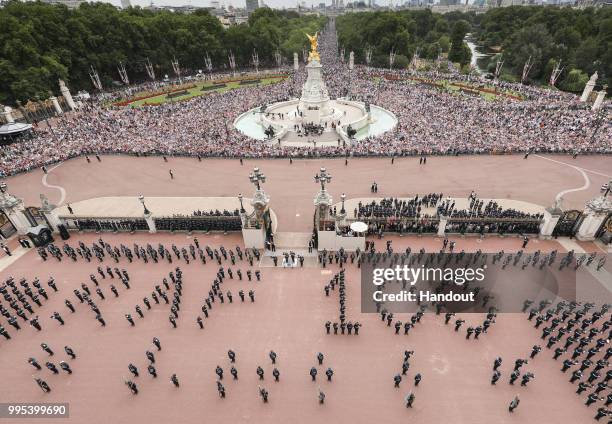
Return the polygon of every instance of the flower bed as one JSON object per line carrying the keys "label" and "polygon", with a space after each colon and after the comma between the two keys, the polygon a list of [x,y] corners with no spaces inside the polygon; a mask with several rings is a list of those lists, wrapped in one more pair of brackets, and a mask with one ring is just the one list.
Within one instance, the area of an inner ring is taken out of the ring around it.
{"label": "flower bed", "polygon": [[159,96],[164,94],[169,95],[176,92],[185,91],[196,87],[195,83],[190,85],[184,86],[179,87],[172,90],[164,90],[156,92],[152,92],[148,94],[141,96],[135,97],[128,100],[124,100],[119,102],[114,103],[114,105],[119,106],[126,106],[134,102],[151,98]]}

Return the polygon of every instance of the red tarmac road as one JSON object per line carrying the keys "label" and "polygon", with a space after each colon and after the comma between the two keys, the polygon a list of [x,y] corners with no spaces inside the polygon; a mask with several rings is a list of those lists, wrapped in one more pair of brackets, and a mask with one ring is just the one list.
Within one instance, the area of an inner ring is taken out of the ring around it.
{"label": "red tarmac road", "polygon": [[[344,165],[344,159],[296,160],[290,166],[288,160],[245,160],[243,166],[235,159],[210,159],[199,162],[194,158],[169,158],[168,164],[160,157],[139,158],[122,156],[103,156],[101,164],[92,157],[92,163],[87,164],[84,158],[77,158],[63,163],[47,175],[47,184],[65,188],[67,203],[102,196],[236,196],[241,192],[246,196],[254,190],[247,177],[256,165],[268,176],[264,188],[271,198],[271,205],[279,219],[278,231],[312,231],[313,198],[318,189],[313,177],[323,165],[331,172],[333,179],[328,188],[335,201],[339,201],[341,193],[346,193],[348,198],[370,197],[370,185],[375,180],[379,187],[378,197],[405,197],[435,192],[456,197],[467,197],[473,189],[481,198],[509,198],[550,206],[558,192],[585,186],[585,180],[581,173],[567,164],[584,168],[589,179],[588,189],[565,194],[564,209],[583,208],[585,202],[599,194],[600,187],[612,177],[612,157],[599,155],[579,157],[575,160],[565,154],[544,157],[530,156],[527,161],[520,156],[487,156],[430,157],[426,166],[420,166],[416,157],[396,158],[394,166],[388,158],[369,158],[349,159],[348,167]],[[43,171],[35,171],[8,179],[9,191],[23,198],[27,206],[40,206],[39,193],[45,193],[53,204],[61,200],[59,189],[44,187],[41,182]],[[175,179],[171,181],[168,170],[173,169]]]}

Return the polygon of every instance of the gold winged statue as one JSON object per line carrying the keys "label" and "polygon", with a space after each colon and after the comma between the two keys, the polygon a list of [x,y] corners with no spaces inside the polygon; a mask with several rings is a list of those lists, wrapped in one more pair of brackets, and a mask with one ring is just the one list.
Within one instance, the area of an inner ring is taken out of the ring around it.
{"label": "gold winged statue", "polygon": [[317,51],[318,45],[318,32],[316,32],[313,36],[306,34],[310,42],[311,48],[310,52],[309,53],[308,61],[310,62],[314,60],[320,62],[320,58],[318,50]]}

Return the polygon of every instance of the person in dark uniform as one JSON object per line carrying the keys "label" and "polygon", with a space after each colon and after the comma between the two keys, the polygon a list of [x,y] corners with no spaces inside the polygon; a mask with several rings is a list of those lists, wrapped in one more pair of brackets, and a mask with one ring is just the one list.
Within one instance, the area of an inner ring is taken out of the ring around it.
{"label": "person in dark uniform", "polygon": [[98,287],[97,289],[96,287],[96,292],[101,299],[104,300],[105,300],[105,297],[101,289]]}
{"label": "person in dark uniform", "polygon": [[494,361],[493,370],[495,371],[500,367],[502,363],[502,358],[500,357],[496,357]]}
{"label": "person in dark uniform", "polygon": [[[567,350],[561,347],[559,347],[555,349],[555,354],[553,355],[553,359],[556,360]],[[552,340],[552,337],[551,338]]]}
{"label": "person in dark uniform", "polygon": [[149,361],[153,364],[155,363],[155,357],[153,353],[153,352],[147,350],[145,353],[146,356]]}
{"label": "person in dark uniform", "polygon": [[228,349],[228,356],[230,360],[231,363],[235,363],[236,355],[234,351],[230,349],[229,351]]}
{"label": "person in dark uniform", "polygon": [[526,386],[529,381],[534,378],[534,374],[530,372],[523,374],[521,384],[521,386]]}
{"label": "person in dark uniform", "polygon": [[598,394],[596,393],[593,393],[589,394],[585,403],[586,406],[589,406],[594,403],[598,400],[603,400],[603,398],[599,398]]}
{"label": "person in dark uniform", "polygon": [[520,358],[515,361],[514,371],[515,370],[519,370],[521,366],[528,363],[528,360],[522,359]]}
{"label": "person in dark uniform", "polygon": [[256,370],[257,375],[258,375],[260,380],[264,380],[264,371],[262,367],[260,366],[258,366]]}
{"label": "person in dark uniform", "polygon": [[139,375],[138,368],[131,363],[128,366],[129,371],[136,377],[140,376]]}
{"label": "person in dark uniform", "polygon": [[204,328],[203,321],[201,317],[202,316],[198,316],[196,320],[197,324],[199,325],[200,329],[203,329]]}
{"label": "person in dark uniform", "polygon": [[266,403],[268,402],[268,398],[269,394],[267,390],[266,389],[259,386],[259,390],[260,396],[261,396],[264,403]]}
{"label": "person in dark uniform", "polygon": [[309,372],[309,373],[311,377],[313,382],[316,381],[317,371],[318,370],[314,367],[312,367]]}
{"label": "person in dark uniform", "polygon": [[217,386],[218,392],[221,398],[225,398],[226,396],[225,388],[224,388],[223,384],[219,381],[217,381]]}
{"label": "person in dark uniform", "polygon": [[324,404],[325,398],[326,397],[324,392],[323,392],[319,389],[318,395],[319,403],[320,404]]}
{"label": "person in dark uniform", "polygon": [[72,374],[72,371],[69,365],[69,364],[64,361],[61,361],[59,364],[61,368],[69,374]]}
{"label": "person in dark uniform", "polygon": [[272,372],[272,374],[276,382],[280,381],[279,380],[280,374],[279,370],[275,367]]}
{"label": "person in dark uniform", "polygon": [[497,381],[498,381],[501,376],[501,373],[499,371],[495,370],[492,377],[491,381],[491,385],[495,385]]}
{"label": "person in dark uniform", "polygon": [[156,347],[158,351],[161,351],[161,345],[160,340],[156,337],[154,337],[152,342]]}
{"label": "person in dark uniform", "polygon": [[317,357],[317,358],[319,365],[322,365],[323,364],[324,356],[321,352],[318,352]]}
{"label": "person in dark uniform", "polygon": [[215,367],[215,372],[220,380],[224,379],[223,378],[223,370],[218,364],[216,368]]}
{"label": "person in dark uniform", "polygon": [[474,328],[471,326],[467,328],[466,335],[466,339],[470,339],[470,337],[474,332]]}
{"label": "person in dark uniform", "polygon": [[417,373],[414,378],[415,383],[415,387],[419,385],[419,384],[422,379],[422,375],[419,373]]}
{"label": "person in dark uniform", "polygon": [[400,374],[396,374],[393,379],[394,381],[394,387],[399,388],[402,380],[402,378]]}
{"label": "person in dark uniform", "polygon": [[65,304],[71,312],[72,313],[76,312],[75,311],[75,309],[71,302],[67,299],[65,300]]}
{"label": "person in dark uniform", "polygon": [[41,343],[40,345],[43,351],[44,351],[50,355],[51,356],[55,355],[54,354],[54,353],[49,346],[45,343]]}
{"label": "person in dark uniform", "polygon": [[580,382],[578,385],[578,389],[576,390],[576,394],[580,394],[587,390],[589,388],[594,387],[590,384],[585,382]]}
{"label": "person in dark uniform", "polygon": [[583,374],[580,370],[575,370],[572,374],[572,376],[570,380],[570,383],[574,383],[576,380],[580,380],[582,378]]}
{"label": "person in dark uniform", "polygon": [[63,326],[65,323],[63,319],[59,313],[55,311],[51,317],[51,318],[56,320]]}
{"label": "person in dark uniform", "polygon": [[54,364],[50,362],[46,362],[46,367],[54,374],[58,374],[59,372],[57,368]]}
{"label": "person in dark uniform", "polygon": [[405,400],[406,408],[411,408],[413,407],[413,403],[415,399],[415,395],[413,393],[409,393],[406,397]]}
{"label": "person in dark uniform", "polygon": [[135,323],[131,315],[129,314],[125,314],[125,317],[130,324],[131,326],[135,326]]}
{"label": "person in dark uniform", "polygon": [[510,403],[509,406],[509,412],[514,412],[514,411],[518,406],[520,402],[520,400],[518,395],[518,393]]}
{"label": "person in dark uniform", "polygon": [[571,366],[577,364],[577,361],[573,361],[569,359],[565,359],[563,362],[563,366],[561,369],[561,371],[565,373]]}
{"label": "person in dark uniform", "polygon": [[598,408],[596,416],[593,418],[598,421],[602,418],[606,416],[608,416],[612,414],[612,411],[609,410],[603,407],[599,407],[601,408]]}
{"label": "person in dark uniform", "polygon": [[96,315],[96,320],[98,320],[103,327],[106,326],[105,319],[104,321],[103,317],[99,314]]}
{"label": "person in dark uniform", "polygon": [[157,377],[157,375],[155,367],[151,364],[149,364],[147,368],[148,372],[155,378]]}
{"label": "person in dark uniform", "polygon": [[515,381],[519,378],[520,374],[520,371],[516,370],[515,370],[511,373],[510,377],[509,384],[513,385]]}
{"label": "person in dark uniform", "polygon": [[75,359],[76,357],[76,355],[71,347],[67,346],[65,346],[64,349],[67,355],[71,357],[71,359]]}
{"label": "person in dark uniform", "polygon": [[133,394],[135,395],[138,394],[138,389],[136,383],[130,380],[129,380],[125,382],[125,383]]}
{"label": "person in dark uniform", "polygon": [[179,381],[176,374],[172,374],[170,379],[174,386],[178,388],[179,386]]}
{"label": "person in dark uniform", "polygon": [[31,357],[28,359],[28,363],[29,363],[35,368],[38,370],[41,370],[41,366],[40,365],[36,360],[36,359]]}
{"label": "person in dark uniform", "polygon": [[331,382],[334,372],[331,368],[332,367],[328,367],[325,373],[329,382]]}
{"label": "person in dark uniform", "polygon": [[455,322],[455,331],[458,332],[461,326],[465,321],[466,320],[461,319],[457,319]]}
{"label": "person in dark uniform", "polygon": [[272,364],[276,364],[276,361],[277,355],[274,351],[270,351],[269,356],[271,360]]}
{"label": "person in dark uniform", "polygon": [[233,365],[230,370],[231,375],[233,376],[234,380],[237,380],[238,378],[238,372],[237,370]]}
{"label": "person in dark uniform", "polygon": [[39,378],[36,378],[35,380],[38,385],[43,391],[43,392],[47,393],[51,391],[51,389],[47,383],[43,380]]}

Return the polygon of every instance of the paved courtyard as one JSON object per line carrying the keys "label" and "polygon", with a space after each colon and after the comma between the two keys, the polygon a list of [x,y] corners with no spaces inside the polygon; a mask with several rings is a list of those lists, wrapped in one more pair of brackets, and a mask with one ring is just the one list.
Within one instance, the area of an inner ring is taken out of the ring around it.
{"label": "paved courtyard", "polygon": [[[547,349],[526,367],[538,377],[526,388],[506,384],[513,359],[528,356],[532,345],[539,343],[539,335],[522,314],[502,314],[490,332],[474,342],[444,325],[442,315],[427,314],[408,336],[397,336],[376,315],[360,314],[359,269],[353,265],[347,269],[348,318],[364,324],[359,336],[326,335],[322,323],[338,316],[337,292],[326,298],[322,288],[339,268],[263,269],[261,283],[226,279],[222,288],[234,292],[234,303],[215,303],[202,331],[194,322],[218,268],[215,263],[128,263],[123,257],[117,266],[130,272],[131,290],[126,290],[115,280],[121,295],[115,299],[109,291],[110,279],[99,280],[107,300],[96,300],[108,324],[102,329],[87,306],[77,302],[71,291],[84,282],[91,286],[88,275],[95,272],[96,263],[43,261],[32,251],[2,273],[1,277],[55,278],[60,288],[39,311],[43,330],[39,333],[27,325],[9,341],[0,340],[0,367],[3,384],[0,393],[2,401],[70,402],[71,419],[64,422],[115,423],[175,422],[188,423],[211,419],[217,422],[308,422],[327,420],[338,422],[395,422],[399,420],[422,423],[452,422],[461,423],[527,423],[590,422],[595,410],[586,408]],[[167,305],[156,305],[148,312],[141,301],[177,264],[184,272],[184,294],[176,330],[169,326]],[[159,242],[181,246],[194,241],[188,235],[103,235],[103,239],[110,244]],[[69,361],[75,373],[54,376],[46,370],[36,371],[25,361],[32,355],[40,362],[66,360],[63,345],[72,346],[78,358]],[[416,350],[409,373],[399,389],[393,389],[392,376],[399,372],[404,350]],[[233,247],[241,243],[238,236],[198,235],[201,245]],[[141,392],[134,397],[123,384],[130,361],[139,368],[141,375],[135,379]],[[494,388],[489,383],[493,358],[502,355],[504,379]],[[224,367],[227,399],[220,399],[216,391],[214,368],[218,365]],[[158,379],[154,379],[146,373],[145,350],[155,351]],[[326,355],[316,383],[311,382],[307,371],[315,364],[318,350]],[[425,246],[434,251],[439,240],[414,238],[401,239],[402,245]],[[231,381],[227,349],[236,351],[239,381]],[[277,351],[280,382],[272,382],[269,350]],[[31,378],[41,375],[53,387],[50,395],[41,392]],[[507,403],[518,392],[522,399],[521,407],[513,416],[507,413]],[[239,302],[236,294],[238,290],[255,290],[256,302]],[[414,410],[405,409],[402,398],[411,390],[417,395]],[[256,388],[262,383],[270,391],[270,403],[261,403]],[[487,250],[499,249],[501,239],[491,238],[477,244]],[[79,239],[91,244],[99,235],[81,234],[68,241],[74,246]],[[532,243],[532,249],[561,248],[555,241]],[[64,327],[48,317],[57,309],[67,321]],[[335,370],[333,382],[324,381],[323,371],[328,365]],[[57,353],[50,359],[39,347],[45,341]],[[71,315],[62,302],[69,297],[78,310]],[[484,319],[479,313],[461,317],[474,324]],[[317,404],[318,387],[328,395],[324,406]],[[259,381],[254,371],[259,364],[265,369],[265,381]],[[503,241],[507,250],[517,246],[519,241],[512,237]],[[182,386],[176,390],[168,379],[175,372]],[[131,328],[123,316],[129,312],[136,318],[136,326]],[[424,377],[416,390],[411,380],[418,371]],[[143,306],[145,318],[139,318],[133,311],[136,304]],[[157,353],[150,340],[160,338],[163,350]],[[247,261],[225,267],[249,269]],[[462,247],[469,248],[472,238]],[[114,261],[103,263],[115,267]]]}
{"label": "paved courtyard", "polygon": [[[360,313],[360,271],[354,264],[347,267],[347,317],[364,325],[358,336],[325,335],[324,322],[338,318],[338,291],[326,298],[323,288],[338,270],[337,264],[322,270],[309,261],[306,268],[284,269],[256,264],[223,262],[224,268],[261,270],[261,283],[226,279],[222,289],[234,293],[234,303],[215,303],[201,331],[195,321],[219,266],[214,262],[129,263],[122,257],[117,265],[108,257],[102,265],[127,269],[132,287],[128,291],[115,279],[120,297],[111,295],[109,278],[99,281],[107,299],[95,299],[108,324],[103,329],[87,306],[78,303],[72,291],[84,282],[93,288],[88,275],[96,272],[97,262],[43,260],[31,250],[3,268],[0,279],[40,278],[44,285],[52,275],[60,288],[37,310],[43,330],[38,332],[26,323],[18,333],[5,324],[14,339],[0,342],[0,399],[5,402],[70,402],[71,419],[51,421],[73,423],[192,423],[210,420],[222,423],[251,422],[288,423],[336,422],[493,423],[591,423],[597,407],[587,408],[557,361],[546,348],[523,368],[537,376],[527,387],[510,386],[507,380],[515,358],[528,357],[533,345],[544,343],[524,314],[500,314],[493,328],[478,340],[465,340],[465,331],[458,333],[444,323],[444,315],[427,314],[408,336],[397,335],[375,315]],[[313,197],[317,189],[313,177],[323,165],[334,175],[329,188],[337,201],[343,191],[350,198],[370,198],[370,183],[377,181],[380,196],[406,197],[433,191],[464,198],[474,189],[481,197],[520,200],[546,207],[559,192],[578,189],[565,195],[566,207],[582,208],[584,202],[595,196],[610,174],[610,157],[517,157],[491,157],[429,158],[427,166],[419,166],[418,158],[370,159],[328,160],[257,160],[216,160],[141,158],[107,156],[99,163],[76,159],[59,165],[45,177],[39,170],[8,179],[9,191],[24,198],[26,205],[39,205],[39,193],[45,193],[52,203],[69,203],[102,196],[202,196],[231,197],[241,193],[250,198],[253,188],[246,178],[254,165],[261,167],[268,179],[264,186],[278,219],[278,231],[310,232],[312,228]],[[177,330],[168,323],[168,305],[160,304],[147,311],[142,301],[177,265],[184,271],[184,288]],[[153,244],[188,246],[195,236],[164,233],[109,234],[77,233],[67,242],[75,248],[80,240],[89,245],[100,237],[112,245]],[[458,249],[513,252],[521,248],[518,237],[453,237]],[[40,362],[68,360],[62,349],[66,344],[74,348],[78,359],[68,361],[75,373],[54,375],[47,370],[36,371],[26,361],[31,355]],[[526,251],[559,249],[603,253],[596,244],[563,240],[531,241]],[[441,241],[435,237],[391,236],[396,252],[407,248],[439,251]],[[240,235],[196,234],[201,245],[244,248]],[[399,389],[393,388],[393,376],[400,371],[404,350],[415,350],[411,366]],[[139,368],[140,376],[135,379],[141,392],[134,397],[124,385],[130,361]],[[219,364],[225,371],[226,400],[217,396],[215,368]],[[496,387],[490,384],[493,359],[503,357],[502,378]],[[145,350],[155,351],[158,379],[147,375]],[[239,380],[231,381],[227,349],[236,351]],[[268,351],[277,351],[281,382],[275,383]],[[52,393],[42,393],[32,379],[40,375],[52,386]],[[239,302],[237,291],[255,290],[256,302]],[[508,414],[507,403],[518,393],[522,403],[514,414]],[[479,314],[464,314],[466,325],[478,325],[485,318]],[[404,408],[404,398],[410,390],[417,396],[412,410]],[[264,405],[258,395],[258,384],[270,391],[270,402]],[[38,345],[45,341],[56,353],[50,360]],[[63,327],[49,317],[58,310],[67,322]],[[324,371],[328,366],[334,369],[333,383],[325,381]],[[318,388],[327,394],[325,406],[317,403]],[[259,365],[265,370],[265,381],[259,381],[254,369]],[[326,355],[323,366],[316,366],[316,354],[320,351]],[[68,297],[77,310],[72,315],[63,303]],[[182,387],[174,388],[169,379],[176,372]],[[162,350],[157,352],[151,342],[154,336],[161,340]],[[131,328],[123,316],[130,312],[137,324]],[[319,372],[315,383],[307,373],[315,365]],[[416,389],[412,380],[417,371],[424,379]],[[140,319],[133,309],[139,303],[145,316]],[[383,249],[385,240],[375,240],[378,249]],[[168,176],[170,167],[176,175],[173,181]]]}

